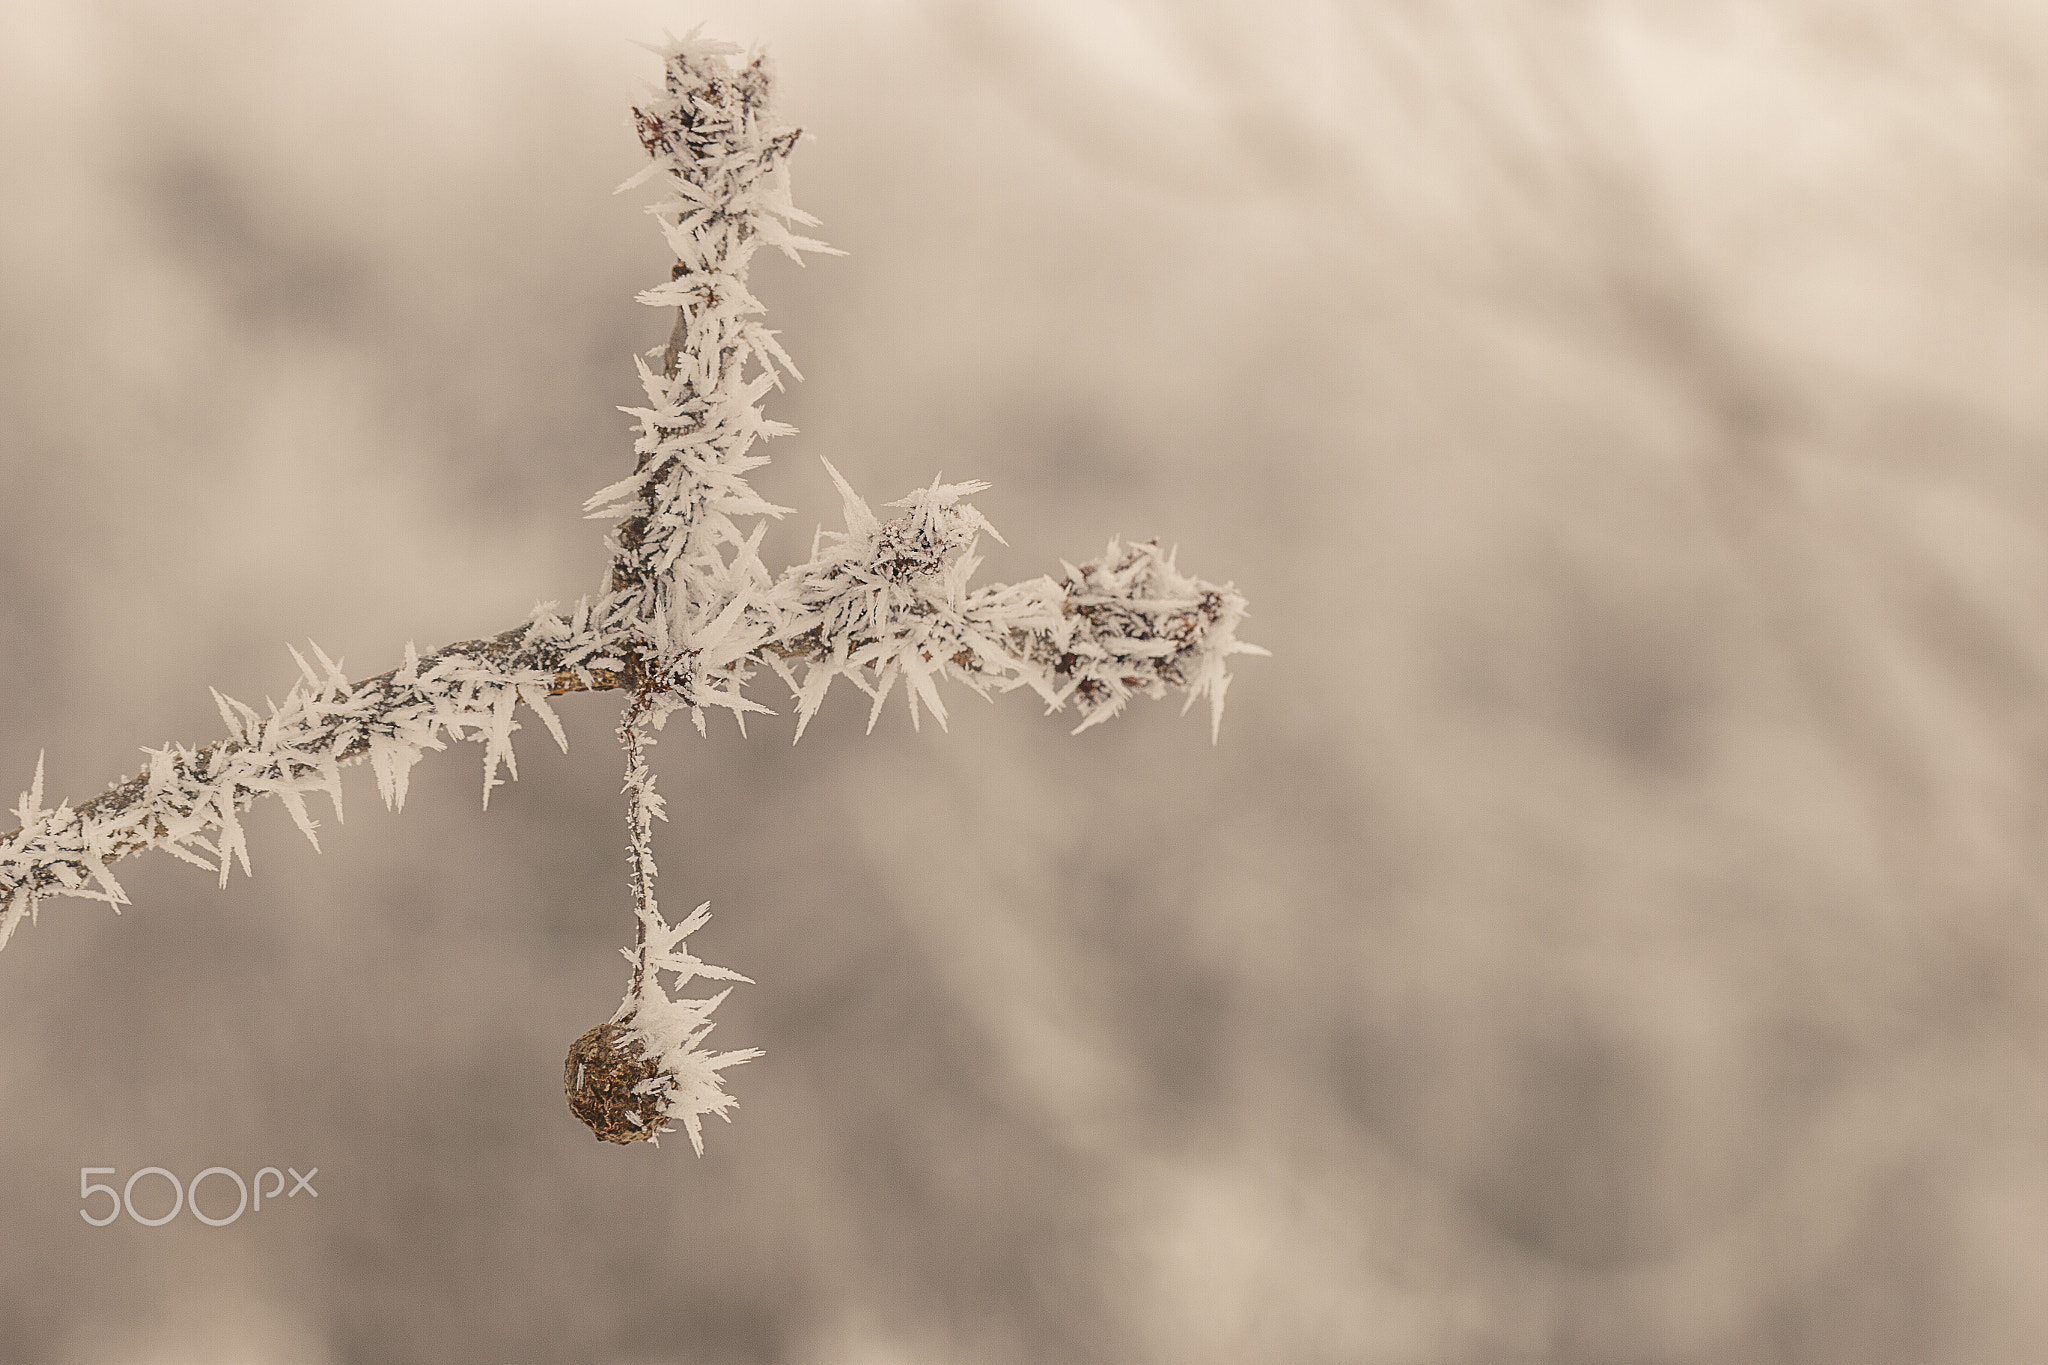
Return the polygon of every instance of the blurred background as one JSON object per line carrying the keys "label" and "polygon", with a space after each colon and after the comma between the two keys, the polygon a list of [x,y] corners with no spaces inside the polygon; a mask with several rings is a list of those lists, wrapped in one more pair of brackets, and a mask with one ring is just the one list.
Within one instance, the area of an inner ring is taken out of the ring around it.
{"label": "blurred background", "polygon": [[[777,566],[839,516],[820,455],[877,503],[933,478],[989,478],[990,580],[1055,572],[1121,534],[1179,544],[1182,567],[1244,590],[1254,608],[1221,736],[1155,702],[1075,739],[1024,695],[986,706],[956,690],[950,734],[841,695],[794,749],[787,717],[662,743],[664,905],[713,904],[696,951],[755,978],[722,1006],[715,1043],[768,1053],[728,1075],[741,1107],[692,1153],[598,1144],[565,1110],[561,1057],[619,1001],[630,935],[614,696],[564,699],[570,755],[527,725],[519,780],[480,811],[477,749],[431,757],[392,816],[360,769],[317,857],[273,803],[250,817],[256,875],[230,885],[158,854],[121,865],[132,909],[58,900],[0,956],[0,1361],[30,1365],[1482,1362],[2038,1362],[2048,1348],[2048,939],[2048,11],[2018,0],[1736,0],[1635,3],[1179,0],[277,5],[13,0],[0,27],[0,787],[84,798],[140,766],[139,746],[220,734],[208,685],[253,703],[284,693],[308,637],[361,677],[600,586],[603,533],[579,502],[628,467],[634,354],[670,325],[631,295],[666,275],[625,117],[665,29],[769,43],[803,147],[794,185],[844,258],[761,262],[754,278],[806,380],[768,405],[796,426],[757,486],[794,508],[766,543]],[[317,1188],[224,1227],[82,1223],[78,1170],[290,1166]]]}

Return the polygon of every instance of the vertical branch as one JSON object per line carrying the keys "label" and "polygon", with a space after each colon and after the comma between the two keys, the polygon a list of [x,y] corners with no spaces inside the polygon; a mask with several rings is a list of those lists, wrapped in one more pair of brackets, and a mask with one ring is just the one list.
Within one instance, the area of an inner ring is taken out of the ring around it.
{"label": "vertical branch", "polygon": [[668,280],[637,296],[646,305],[675,309],[675,320],[655,371],[639,363],[648,406],[626,409],[641,420],[634,474],[595,495],[585,506],[593,517],[618,519],[606,543],[612,560],[600,613],[606,625],[634,641],[634,650],[668,694],[648,704],[657,726],[670,710],[686,706],[701,730],[704,702],[747,710],[735,687],[746,678],[728,667],[766,640],[772,623],[745,608],[770,586],[740,520],[784,513],[751,490],[744,476],[766,458],[749,453],[755,441],[789,429],[762,416],[757,401],[795,368],[760,318],[764,308],[745,285],[751,260],[764,244],[800,260],[802,252],[831,250],[791,232],[786,224],[813,222],[788,203],[787,161],[802,133],[774,117],[768,69],[762,56],[735,63],[736,48],[690,36],[665,51],[662,91],[633,109],[634,129],[652,160],[640,179],[655,179],[667,193],[650,209],[675,255]]}

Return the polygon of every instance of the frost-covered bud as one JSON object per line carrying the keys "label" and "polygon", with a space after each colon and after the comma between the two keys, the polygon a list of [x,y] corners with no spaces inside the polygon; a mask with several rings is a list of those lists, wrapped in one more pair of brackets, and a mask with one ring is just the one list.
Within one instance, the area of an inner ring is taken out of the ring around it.
{"label": "frost-covered bud", "polygon": [[1124,544],[1112,539],[1103,558],[1076,567],[1068,564],[1061,624],[1040,646],[1042,661],[1051,667],[1061,700],[1071,698],[1085,715],[1079,731],[1116,715],[1132,695],[1163,696],[1169,687],[1187,692],[1187,707],[1200,695],[1211,697],[1213,739],[1230,679],[1225,662],[1234,653],[1266,654],[1265,649],[1236,640],[1235,632],[1246,612],[1246,601],[1230,584],[1216,585],[1183,575],[1155,541]]}
{"label": "frost-covered bud", "polygon": [[[698,977],[746,982],[739,973],[702,962],[684,946],[684,940],[709,919],[708,902],[676,925],[668,925],[652,902],[650,865],[644,878],[635,877],[645,935],[637,948],[622,950],[636,965],[633,983],[612,1020],[585,1033],[572,1045],[565,1064],[564,1081],[569,1107],[600,1139],[621,1143],[655,1140],[679,1124],[702,1155],[701,1118],[708,1113],[728,1118],[735,1101],[723,1091],[720,1071],[762,1055],[755,1049],[711,1053],[702,1046],[713,1026],[710,1016],[730,991],[703,998],[673,998],[661,982],[661,973],[671,974],[679,987]],[[646,840],[645,822],[636,820],[636,845]]]}
{"label": "frost-covered bud", "polygon": [[[719,1072],[762,1055],[757,1048],[713,1054],[700,1046],[711,1028],[710,1015],[727,993],[703,999],[672,999],[652,980],[651,972],[643,995],[636,1001],[630,996],[619,1017],[582,1035],[572,1046],[565,1063],[564,1081],[570,1110],[601,1139],[621,1143],[655,1139],[681,1125],[699,1154],[703,1151],[701,1120],[706,1113],[727,1117],[735,1102],[723,1090]],[[698,974],[745,980],[736,973],[698,963]],[[653,966],[672,971],[656,958]]]}
{"label": "frost-covered bud", "polygon": [[657,1060],[648,1057],[644,1046],[627,1024],[612,1022],[587,1031],[573,1043],[565,1063],[564,1083],[570,1109],[598,1138],[619,1144],[655,1138],[662,1119],[652,1089],[666,1090]]}
{"label": "frost-covered bud", "polygon": [[699,38],[694,34],[665,48],[663,96],[631,109],[634,130],[646,151],[654,158],[674,157],[685,167],[713,152],[750,149],[749,140],[766,138],[770,130],[758,129],[753,120],[767,115],[771,100],[771,81],[764,57],[757,55],[737,65],[729,60],[741,51],[733,44]]}

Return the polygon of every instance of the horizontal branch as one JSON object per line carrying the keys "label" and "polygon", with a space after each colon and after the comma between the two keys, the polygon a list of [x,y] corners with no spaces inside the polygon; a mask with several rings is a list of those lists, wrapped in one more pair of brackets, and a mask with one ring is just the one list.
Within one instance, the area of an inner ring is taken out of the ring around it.
{"label": "horizontal branch", "polygon": [[1222,699],[1227,654],[1260,651],[1233,638],[1245,601],[1230,588],[1181,578],[1153,543],[1111,548],[1106,559],[1068,570],[1068,578],[964,589],[975,562],[966,531],[983,524],[952,488],[925,490],[905,500],[912,515],[882,524],[844,485],[850,530],[753,601],[743,594],[660,655],[643,637],[606,623],[611,595],[581,603],[568,620],[543,607],[525,626],[441,649],[369,678],[351,681],[315,646],[318,670],[294,650],[302,675],[267,717],[215,692],[229,735],[202,747],[150,749],[151,766],[76,806],[42,807],[42,764],[16,812],[23,825],[0,838],[0,947],[43,896],[75,896],[122,904],[128,899],[106,868],[127,855],[156,847],[218,873],[223,885],[236,858],[249,871],[248,847],[237,816],[263,795],[278,795],[317,850],[318,840],[303,795],[324,792],[343,818],[338,768],[369,759],[388,808],[402,808],[411,765],[447,738],[485,740],[484,804],[501,762],[517,777],[510,737],[520,703],[539,716],[565,751],[566,738],[546,699],[568,693],[628,689],[647,694],[661,715],[688,707],[701,728],[703,706],[766,712],[741,693],[759,665],[781,675],[796,697],[801,732],[836,677],[845,677],[874,700],[870,726],[896,680],[903,681],[914,720],[921,702],[945,721],[932,680],[950,676],[985,694],[1029,685],[1055,711],[1071,700],[1085,713],[1081,729],[1113,715],[1132,694],[1162,695],[1170,687]]}

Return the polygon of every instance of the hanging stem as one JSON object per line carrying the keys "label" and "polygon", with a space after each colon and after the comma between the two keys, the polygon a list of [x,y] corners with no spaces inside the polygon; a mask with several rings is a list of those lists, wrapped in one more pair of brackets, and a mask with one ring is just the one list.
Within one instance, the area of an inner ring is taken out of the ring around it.
{"label": "hanging stem", "polygon": [[638,690],[623,718],[617,734],[627,757],[624,791],[628,799],[629,852],[630,881],[637,924],[633,974],[629,997],[632,1007],[626,1019],[637,1013],[645,993],[649,927],[658,914],[654,892],[654,881],[657,870],[652,851],[651,829],[654,817],[666,818],[661,797],[654,790],[655,778],[644,752],[652,740],[643,720],[653,694]]}

